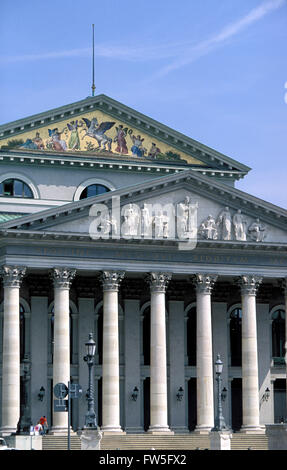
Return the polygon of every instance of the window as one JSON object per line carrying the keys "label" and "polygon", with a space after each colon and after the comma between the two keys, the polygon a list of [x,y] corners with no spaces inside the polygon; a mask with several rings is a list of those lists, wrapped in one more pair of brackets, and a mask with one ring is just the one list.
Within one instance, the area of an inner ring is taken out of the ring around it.
{"label": "window", "polygon": [[96,196],[104,193],[109,191],[109,187],[108,189],[106,186],[99,184],[91,184],[84,189],[80,195],[80,200],[83,199],[90,197]]}
{"label": "window", "polygon": [[230,317],[230,344],[231,362],[231,366],[241,366],[242,359],[241,358],[242,349],[241,345],[242,323],[242,312],[241,308],[236,308],[232,310]]}
{"label": "window", "polygon": [[285,338],[285,313],[283,309],[279,309],[274,311],[272,315],[272,356],[274,360],[274,364],[284,364],[284,356],[285,352],[284,348]]}
{"label": "window", "polygon": [[1,183],[0,184],[0,196],[3,197],[10,197],[29,198],[33,198],[33,194],[30,188],[27,184],[22,181],[18,179],[7,179]]}

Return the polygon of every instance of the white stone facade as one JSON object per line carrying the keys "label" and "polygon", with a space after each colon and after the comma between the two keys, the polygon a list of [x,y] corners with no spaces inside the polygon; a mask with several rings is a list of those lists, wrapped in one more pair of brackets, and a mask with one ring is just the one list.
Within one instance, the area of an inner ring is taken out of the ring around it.
{"label": "white stone facade", "polygon": [[[182,167],[166,163],[125,161],[125,169],[111,156],[103,155],[104,163],[91,163],[96,156],[87,155],[67,156],[1,151],[1,183],[6,177],[22,179],[32,189],[32,199],[0,197],[0,215],[27,215],[0,223],[1,278],[2,282],[0,312],[0,428],[3,436],[15,432],[18,424],[23,427],[36,423],[42,414],[47,416],[52,433],[67,433],[67,413],[53,412],[53,386],[57,383],[81,383],[84,393],[80,399],[72,401],[72,426],[75,431],[83,427],[87,406],[85,391],[88,386],[88,368],[83,358],[89,333],[93,332],[97,346],[94,369],[96,414],[103,433],[208,433],[213,428],[217,402],[214,372],[215,359],[219,353],[224,363],[222,383],[224,389],[223,412],[227,425],[237,431],[249,433],[263,433],[266,425],[286,419],[286,383],[285,338],[287,298],[287,211],[236,190],[230,183],[229,176],[213,179],[188,166]],[[92,237],[90,228],[96,217],[91,211],[96,203],[108,208],[101,223],[107,223],[104,237]],[[80,200],[81,191],[90,183],[106,185],[110,192]],[[120,213],[117,224],[125,223],[125,230],[117,236],[115,220],[110,217],[115,197],[119,199]],[[187,245],[196,206],[198,237],[194,245]],[[168,203],[175,209],[174,224],[154,208],[159,203],[166,212]],[[138,216],[148,205],[153,205],[143,230]],[[153,224],[154,232],[148,233],[149,223]],[[42,386],[45,390],[43,398],[38,395]],[[180,205],[181,215],[180,221],[176,208]],[[180,230],[184,230],[185,238],[179,238]]]}

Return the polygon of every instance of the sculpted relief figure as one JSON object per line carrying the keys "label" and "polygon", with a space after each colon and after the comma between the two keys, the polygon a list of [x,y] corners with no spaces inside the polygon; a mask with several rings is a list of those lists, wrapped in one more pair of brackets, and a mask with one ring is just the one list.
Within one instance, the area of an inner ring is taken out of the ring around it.
{"label": "sculpted relief figure", "polygon": [[232,226],[231,215],[229,209],[229,207],[225,207],[221,212],[218,217],[217,221],[217,225],[222,227],[221,228],[221,238],[224,240],[231,240],[231,232]]}
{"label": "sculpted relief figure", "polygon": [[164,214],[162,210],[160,210],[155,214],[154,218],[155,236],[155,238],[167,238],[169,235],[169,224],[168,215]]}
{"label": "sculpted relief figure", "polygon": [[249,227],[248,230],[248,232],[251,238],[257,242],[263,241],[265,239],[266,235],[266,226],[262,223],[260,221],[258,217]]}
{"label": "sculpted relief figure", "polygon": [[246,241],[246,229],[247,221],[243,215],[242,214],[240,208],[235,214],[233,217],[233,223],[234,227],[235,239],[241,241]]}
{"label": "sculpted relief figure", "polygon": [[141,210],[142,231],[142,236],[148,236],[152,237],[152,217],[150,214],[150,212],[146,203],[144,203],[143,207]]}
{"label": "sculpted relief figure", "polygon": [[212,215],[209,215],[205,221],[201,223],[201,224],[199,228],[198,233],[204,237],[202,238],[216,240],[218,239],[218,228],[216,223],[215,220]]}
{"label": "sculpted relief figure", "polygon": [[133,205],[131,203],[126,206],[124,206],[123,211],[124,222],[122,228],[123,235],[134,236],[138,235],[139,226],[140,222],[140,216],[138,208]]}
{"label": "sculpted relief figure", "polygon": [[183,202],[179,203],[177,206],[177,229],[180,233],[179,232],[179,236],[184,238],[191,237],[196,229],[197,211],[197,204],[192,204],[189,196],[186,196]]}

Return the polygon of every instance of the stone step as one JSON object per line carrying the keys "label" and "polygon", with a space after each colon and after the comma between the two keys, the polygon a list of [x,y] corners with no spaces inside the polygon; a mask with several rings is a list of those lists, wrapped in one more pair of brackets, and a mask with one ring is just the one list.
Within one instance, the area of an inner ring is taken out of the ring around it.
{"label": "stone step", "polygon": [[158,436],[136,435],[127,435],[125,436],[104,436],[101,442],[101,450],[123,449],[124,450],[138,450],[142,449],[146,450],[153,449],[157,450],[180,449],[190,450],[198,448],[202,449],[209,448],[209,436]]}
{"label": "stone step", "polygon": [[[63,436],[45,435],[47,436],[43,436],[42,443],[42,450],[46,451],[51,450],[68,450],[68,438],[67,436]],[[70,445],[71,450],[81,450],[81,442],[79,436],[71,436],[71,447]]]}
{"label": "stone step", "polygon": [[268,439],[266,435],[246,435],[239,433],[234,433],[231,442],[231,450],[246,450],[249,448],[253,450],[268,450]]}
{"label": "stone step", "polygon": [[[144,434],[128,434],[126,435],[104,435],[101,441],[101,450],[149,450],[153,449],[158,450],[192,450],[199,449],[201,450],[210,448],[210,441],[209,436],[196,434],[167,436],[159,436]],[[234,433],[231,442],[231,450],[268,450],[268,438],[264,435],[244,435],[240,433]],[[43,450],[67,450],[68,446],[68,441],[67,436],[58,436],[48,435],[43,437]],[[71,436],[71,450],[81,450],[80,436]]]}

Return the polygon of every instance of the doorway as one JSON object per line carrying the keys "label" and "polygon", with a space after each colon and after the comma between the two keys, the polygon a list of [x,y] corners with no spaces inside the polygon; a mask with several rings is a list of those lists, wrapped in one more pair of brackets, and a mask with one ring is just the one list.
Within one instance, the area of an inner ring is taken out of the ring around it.
{"label": "doorway", "polygon": [[239,431],[242,425],[242,379],[240,378],[234,378],[231,383],[231,393],[232,415],[232,428],[234,432]]}
{"label": "doorway", "polygon": [[280,423],[285,421],[287,417],[286,408],[286,380],[284,379],[276,379],[274,383],[274,423]]}
{"label": "doorway", "polygon": [[146,433],[149,428],[150,424],[150,377],[146,377],[143,382],[143,391],[144,395],[143,399],[144,413],[144,430]]}
{"label": "doorway", "polygon": [[197,424],[197,399],[196,382],[196,378],[190,378],[188,382],[188,427],[189,431],[194,431],[195,428]]}

